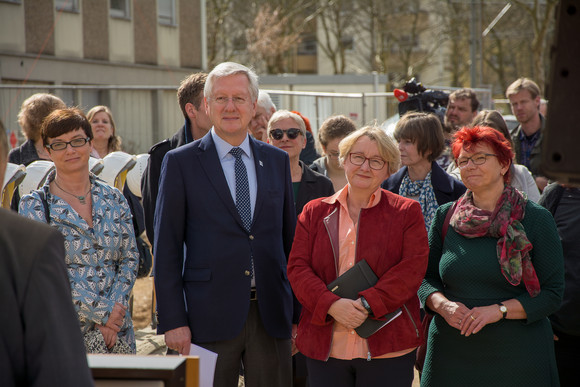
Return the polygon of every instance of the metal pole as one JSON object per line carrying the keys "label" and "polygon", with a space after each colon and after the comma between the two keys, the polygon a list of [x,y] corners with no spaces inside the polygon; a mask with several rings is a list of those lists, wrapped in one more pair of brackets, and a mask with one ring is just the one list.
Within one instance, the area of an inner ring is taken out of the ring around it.
{"label": "metal pole", "polygon": [[476,33],[476,19],[477,21],[476,12],[476,0],[471,0],[471,4],[470,25],[471,28],[470,39],[470,84],[472,88],[475,88],[477,84],[477,62],[476,58],[477,52]]}

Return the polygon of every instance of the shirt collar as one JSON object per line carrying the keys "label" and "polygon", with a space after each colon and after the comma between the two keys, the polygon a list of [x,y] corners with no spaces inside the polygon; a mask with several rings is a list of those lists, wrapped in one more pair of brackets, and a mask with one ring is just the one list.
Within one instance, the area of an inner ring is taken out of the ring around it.
{"label": "shirt collar", "polygon": [[[210,132],[215,145],[218,156],[220,160],[225,158],[229,154],[230,150],[235,147],[230,144],[217,135],[217,134],[212,126],[211,132]],[[251,157],[251,149],[249,139],[247,134],[245,139],[239,146],[244,152],[248,157]]]}
{"label": "shirt collar", "polygon": [[[346,186],[331,196],[326,198],[321,201],[328,204],[334,204],[338,201],[342,206],[348,209],[347,199],[348,193],[348,189],[349,185],[347,184]],[[379,202],[381,198],[381,188],[379,187],[371,196],[368,204],[366,208],[370,208],[376,206]]]}

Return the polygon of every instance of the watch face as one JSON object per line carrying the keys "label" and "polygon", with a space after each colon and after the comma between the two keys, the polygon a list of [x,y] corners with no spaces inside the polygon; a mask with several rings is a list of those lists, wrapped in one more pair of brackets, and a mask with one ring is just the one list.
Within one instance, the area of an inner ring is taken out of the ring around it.
{"label": "watch face", "polygon": [[507,307],[503,305],[500,306],[500,311],[503,313],[507,313]]}

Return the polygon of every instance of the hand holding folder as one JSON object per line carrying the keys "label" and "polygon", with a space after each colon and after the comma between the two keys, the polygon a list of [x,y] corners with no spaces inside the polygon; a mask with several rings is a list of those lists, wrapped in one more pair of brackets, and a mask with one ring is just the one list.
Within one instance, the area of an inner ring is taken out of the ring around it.
{"label": "hand holding folder", "polygon": [[[327,288],[332,292],[340,297],[355,300],[359,298],[359,293],[375,285],[378,280],[378,278],[364,259],[363,259],[328,285]],[[359,327],[354,329],[360,337],[367,338],[385,326],[401,314],[400,308],[381,317],[375,318],[368,317]]]}

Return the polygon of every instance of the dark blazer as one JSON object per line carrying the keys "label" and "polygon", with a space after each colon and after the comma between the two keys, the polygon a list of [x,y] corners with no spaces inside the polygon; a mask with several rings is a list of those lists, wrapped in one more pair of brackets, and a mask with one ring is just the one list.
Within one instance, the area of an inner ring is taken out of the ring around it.
{"label": "dark blazer", "polygon": [[162,162],[165,155],[171,150],[187,144],[190,140],[187,135],[189,128],[189,121],[184,126],[170,138],[163,141],[152,146],[149,151],[149,157],[146,168],[142,176],[141,183],[142,201],[146,234],[152,246],[154,242],[154,217],[156,202],[158,194],[159,182]]}
{"label": "dark blazer", "polygon": [[8,210],[0,209],[0,301],[3,316],[0,320],[0,386],[92,386],[93,382],[85,354],[85,349],[76,312],[73,306],[68,276],[66,272],[64,260],[65,254],[63,237],[59,232],[42,223],[29,220]]}
{"label": "dark blazer", "polygon": [[[440,206],[451,201],[455,201],[465,193],[466,189],[463,183],[448,174],[434,161],[432,163],[432,168],[431,181],[437,202]],[[381,187],[398,195],[402,180],[407,172],[407,168],[406,165],[382,183]]]}
{"label": "dark blazer", "polygon": [[200,140],[168,152],[163,162],[155,219],[155,277],[159,324],[158,334],[183,326],[190,326],[193,342],[211,342],[232,339],[240,333],[246,320],[250,305],[251,257],[253,257],[259,312],[266,331],[274,338],[290,339],[293,316],[293,298],[286,271],[287,261],[293,238],[296,221],[289,163],[287,153],[270,145],[249,138],[255,162],[257,185],[256,203],[250,233],[245,230],[231,194],[210,132]]}
{"label": "dark blazer", "polygon": [[300,164],[302,168],[302,177],[296,198],[295,197],[296,215],[300,214],[305,204],[314,199],[318,198],[331,196],[334,192],[332,181],[324,175],[313,171],[300,160]]}

